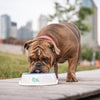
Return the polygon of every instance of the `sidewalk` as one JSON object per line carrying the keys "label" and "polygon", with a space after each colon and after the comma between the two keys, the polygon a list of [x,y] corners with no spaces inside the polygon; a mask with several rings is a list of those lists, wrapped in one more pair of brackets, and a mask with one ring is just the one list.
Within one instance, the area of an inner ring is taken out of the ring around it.
{"label": "sidewalk", "polygon": [[22,50],[23,46],[18,45],[6,44],[0,44],[0,51],[5,52],[17,54],[23,54]]}
{"label": "sidewalk", "polygon": [[66,76],[66,74],[59,74],[59,83],[58,85],[46,86],[19,86],[18,84],[19,78],[13,79],[0,80],[0,100],[30,100],[28,99],[35,100],[64,100],[68,99],[73,100],[85,97],[94,95],[99,94],[100,94],[100,69],[96,70],[88,71],[77,72],[76,75],[79,80],[79,82],[65,82]]}

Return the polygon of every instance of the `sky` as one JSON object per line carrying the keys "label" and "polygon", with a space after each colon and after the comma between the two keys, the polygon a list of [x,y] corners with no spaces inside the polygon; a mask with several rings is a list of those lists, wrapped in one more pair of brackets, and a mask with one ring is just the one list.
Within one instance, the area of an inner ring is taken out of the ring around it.
{"label": "sky", "polygon": [[[46,16],[50,14],[53,14],[54,12],[54,2],[56,1],[62,3],[60,4],[65,4],[66,0],[58,0],[60,1],[56,0],[0,0],[0,16],[4,14],[6,14],[10,16],[11,17],[11,21],[13,21],[17,23],[18,28],[19,28],[24,25],[29,21],[32,21],[33,23],[33,30],[38,30],[38,20],[40,15],[43,14],[41,15],[46,15]],[[73,0],[71,0],[72,3]]]}
{"label": "sky", "polygon": [[38,19],[40,15],[41,14],[45,15],[52,14],[54,11],[54,2],[57,0],[0,0],[0,16],[4,14],[8,14],[11,18],[11,21],[13,21],[17,23],[18,27],[18,28],[24,25],[29,21],[32,21],[33,23],[33,30],[37,30],[38,28]]}
{"label": "sky", "polygon": [[[11,21],[13,21],[17,23],[18,28],[19,28],[24,25],[29,21],[31,20],[33,23],[33,30],[37,30],[38,28],[38,21],[40,14],[46,15],[46,16],[50,14],[53,14],[54,12],[54,3],[55,1],[59,2],[58,1],[62,4],[64,4],[66,0],[0,0],[0,17],[3,14],[7,14],[11,17]],[[99,8],[100,6],[100,0],[94,0],[96,3]],[[99,15],[97,16],[100,16],[100,12]],[[73,0],[71,0],[72,3]],[[100,31],[100,28],[99,29]]]}

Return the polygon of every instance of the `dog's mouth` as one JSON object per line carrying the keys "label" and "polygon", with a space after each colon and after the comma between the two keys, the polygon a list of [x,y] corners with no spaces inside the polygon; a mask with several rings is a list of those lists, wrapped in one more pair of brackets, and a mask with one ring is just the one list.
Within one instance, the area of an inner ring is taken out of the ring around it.
{"label": "dog's mouth", "polygon": [[38,69],[35,70],[30,73],[44,73],[44,72]]}

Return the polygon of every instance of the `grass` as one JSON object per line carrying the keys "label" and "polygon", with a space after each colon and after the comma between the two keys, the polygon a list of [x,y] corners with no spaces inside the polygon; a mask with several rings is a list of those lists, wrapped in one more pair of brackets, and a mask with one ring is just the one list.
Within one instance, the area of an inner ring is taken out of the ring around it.
{"label": "grass", "polygon": [[[28,68],[29,64],[28,65],[27,56],[25,55],[20,55],[12,54],[8,53],[0,52],[0,79],[10,78],[14,78],[21,77],[21,74],[25,72],[28,72]],[[62,64],[59,64],[59,73],[66,73],[67,72],[68,64],[66,63]],[[77,71],[82,71],[87,70],[98,69],[96,67],[92,66],[85,67],[83,66],[78,66],[77,69]],[[53,71],[53,69],[52,67],[50,71]]]}
{"label": "grass", "polygon": [[28,66],[27,57],[24,55],[19,55],[7,53],[0,52],[0,79],[9,78],[13,78],[20,77],[23,72],[27,72],[28,70]]}
{"label": "grass", "polygon": [[[84,71],[89,70],[100,69],[95,67],[96,66],[82,66],[78,65],[77,67],[77,71],[76,69],[77,73],[79,71]],[[65,64],[59,64],[58,67],[59,65],[58,72],[59,73],[66,73],[68,69],[68,63],[63,63]],[[51,68],[51,71],[53,71],[53,68]]]}

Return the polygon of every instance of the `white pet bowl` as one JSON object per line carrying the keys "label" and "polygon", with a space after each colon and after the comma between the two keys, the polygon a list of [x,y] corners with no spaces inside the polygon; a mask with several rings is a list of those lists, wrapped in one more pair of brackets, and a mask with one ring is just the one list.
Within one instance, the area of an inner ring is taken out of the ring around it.
{"label": "white pet bowl", "polygon": [[51,85],[58,84],[58,80],[55,75],[55,73],[23,73],[20,81],[19,80],[19,85]]}

